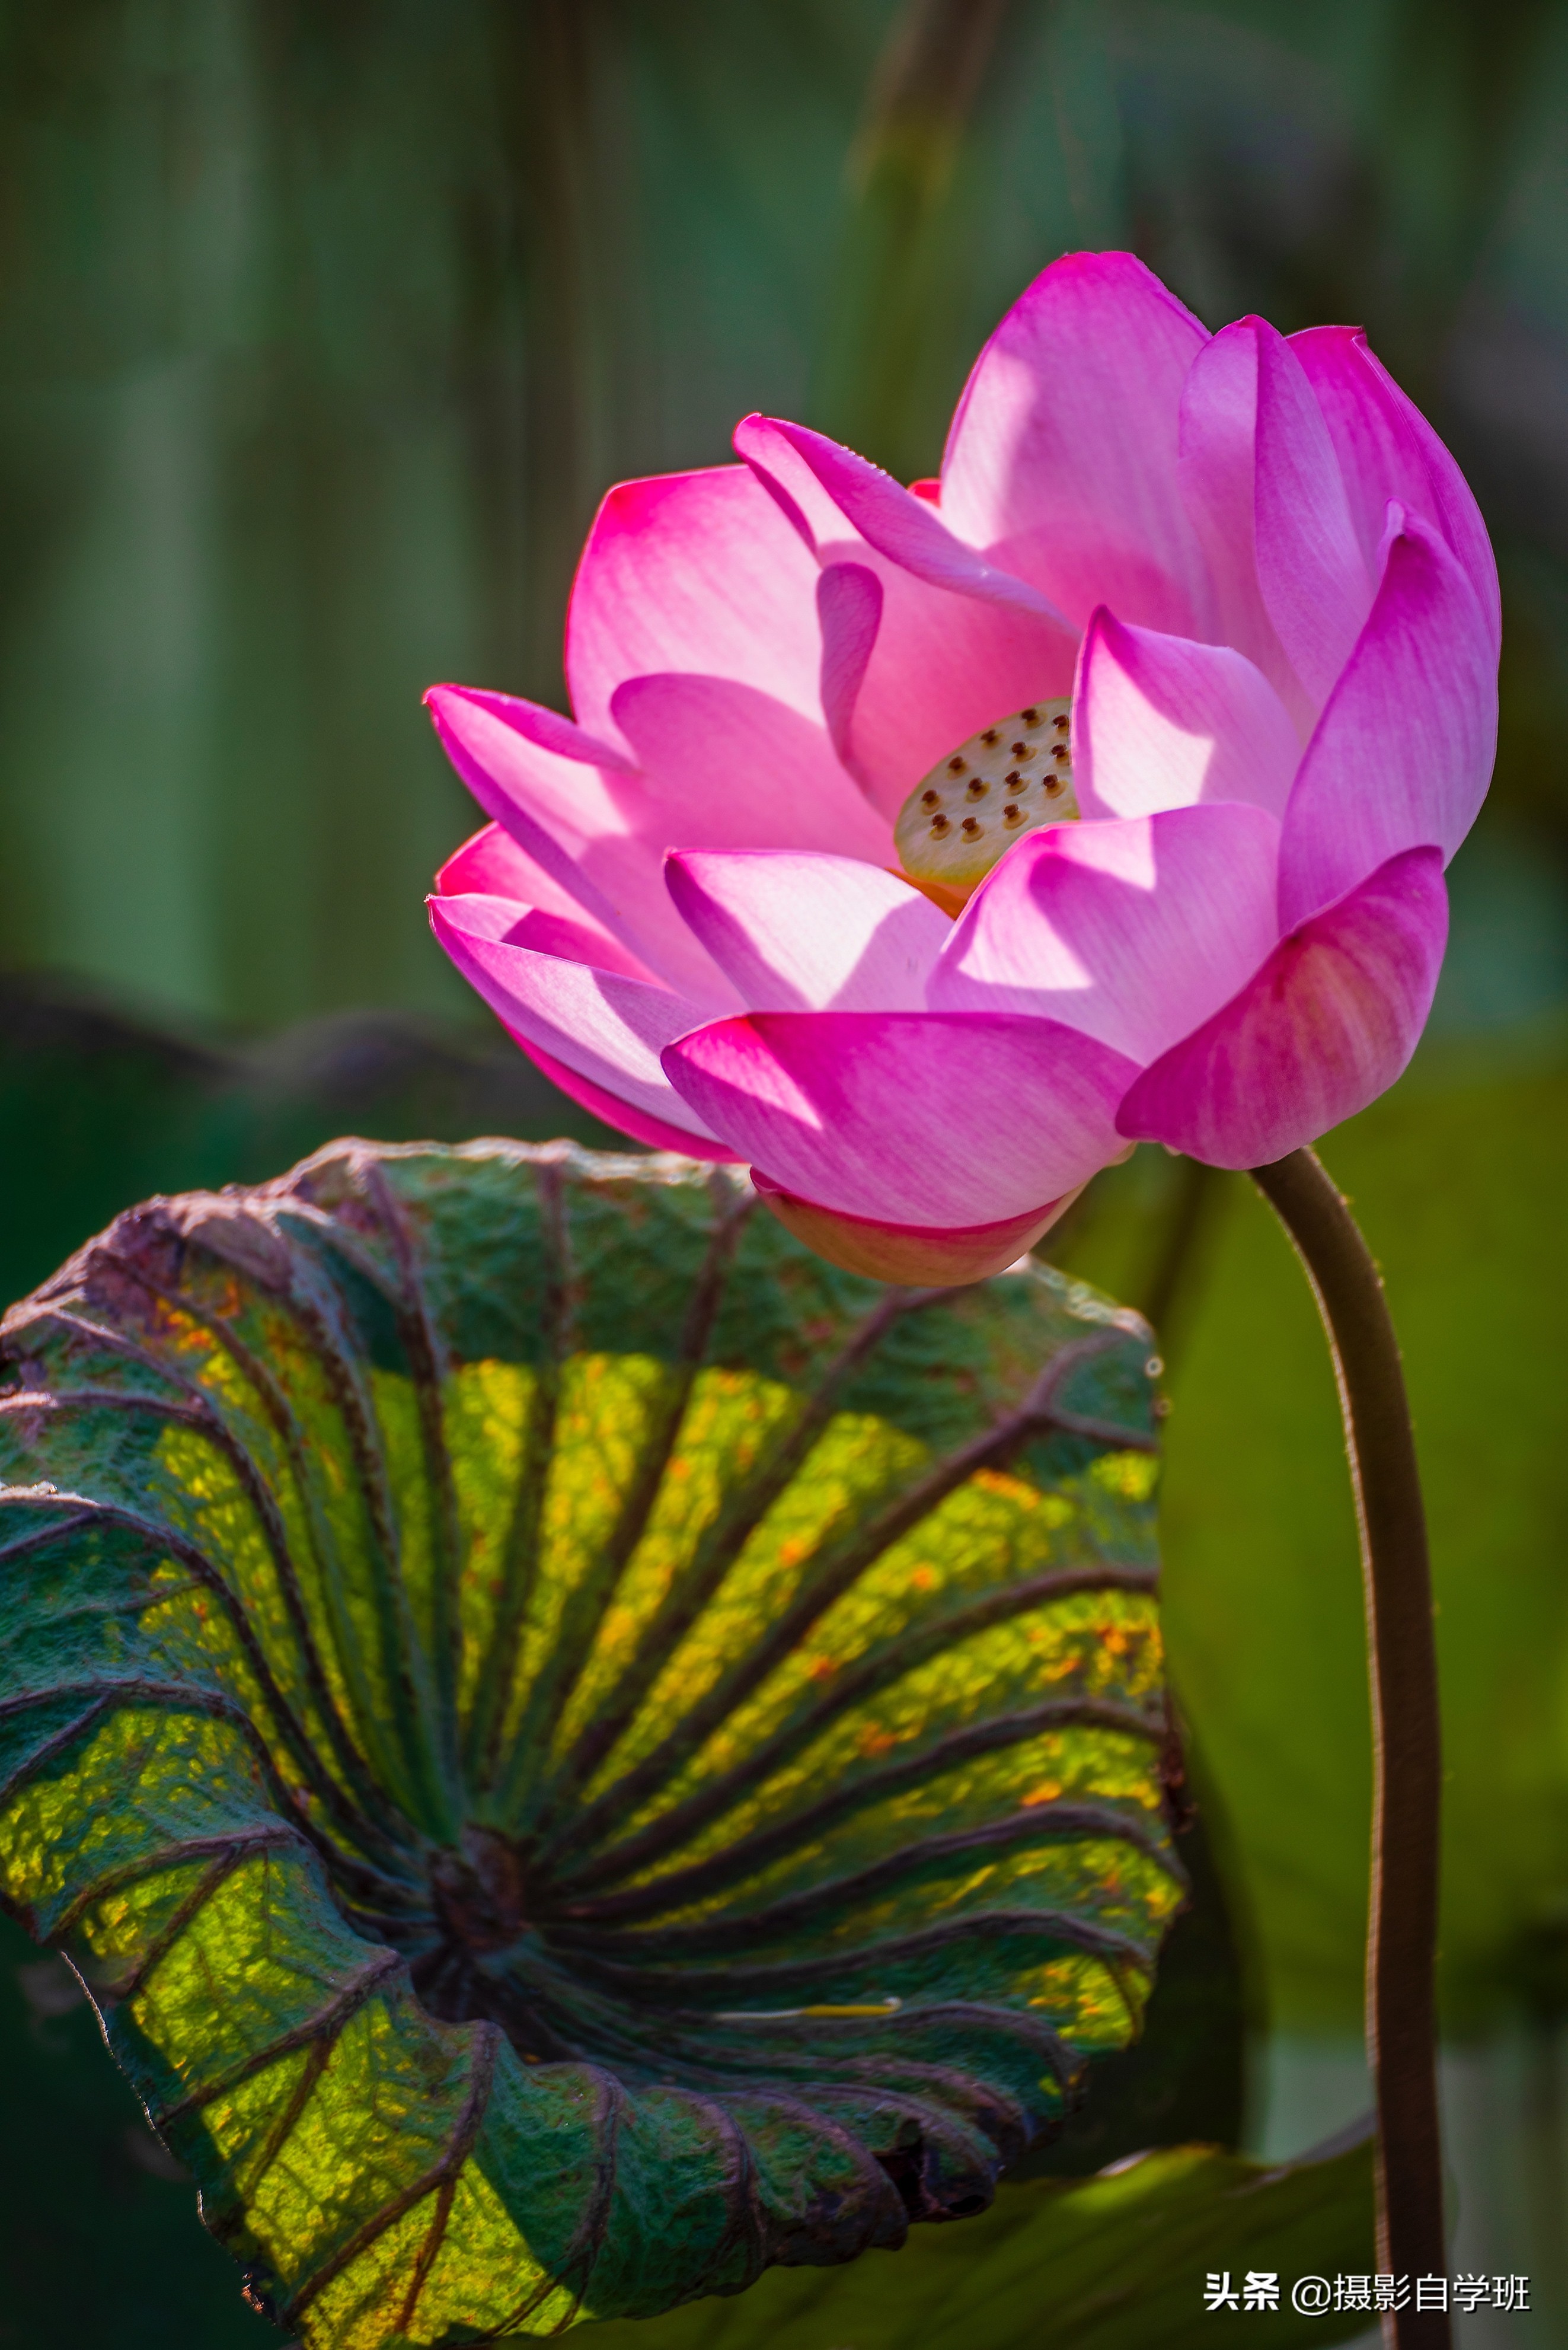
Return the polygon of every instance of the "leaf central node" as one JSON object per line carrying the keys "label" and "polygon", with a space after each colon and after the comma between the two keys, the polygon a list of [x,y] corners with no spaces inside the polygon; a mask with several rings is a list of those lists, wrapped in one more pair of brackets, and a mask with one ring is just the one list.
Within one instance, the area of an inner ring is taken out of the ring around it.
{"label": "leaf central node", "polygon": [[447,1940],[476,1952],[500,1951],[517,1940],[524,1929],[524,1884],[520,1856],[514,1845],[497,1831],[470,1825],[462,1832],[461,1849],[441,1851],[431,1865],[431,1880],[437,1915]]}

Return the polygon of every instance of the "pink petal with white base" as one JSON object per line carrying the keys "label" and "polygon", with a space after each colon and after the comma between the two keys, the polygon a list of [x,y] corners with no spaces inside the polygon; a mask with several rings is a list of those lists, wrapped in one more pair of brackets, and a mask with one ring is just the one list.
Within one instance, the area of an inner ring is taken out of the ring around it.
{"label": "pink petal with white base", "polygon": [[1255,494],[1258,343],[1251,320],[1242,320],[1220,328],[1198,354],[1182,390],[1179,427],[1179,473],[1184,502],[1206,556],[1214,593],[1215,637],[1243,654],[1271,681],[1304,741],[1317,711],[1286,658],[1264,602],[1257,571]]}
{"label": "pink petal with white base", "polygon": [[1225,802],[1120,821],[1054,827],[1017,843],[986,880],[950,933],[928,993],[933,1008],[1033,1014],[1064,1024],[1141,1063],[1152,1059],[1228,1001],[1270,954],[1279,936],[1275,912],[1279,825],[1265,810]]}
{"label": "pink petal with white base", "polygon": [[1256,563],[1262,598],[1286,658],[1308,695],[1321,707],[1355,643],[1371,605],[1376,577],[1363,554],[1334,444],[1303,369],[1289,344],[1263,320],[1251,320],[1258,351],[1255,500]]}
{"label": "pink petal with white base", "polygon": [[[642,964],[712,1011],[731,1003],[730,991],[674,914],[662,886],[661,858],[673,827],[637,776],[612,773],[545,751],[515,726],[508,698],[441,686],[425,697],[441,740],[458,774],[484,809],[504,826],[532,864],[549,877],[558,911],[564,900],[577,906],[596,928],[624,940]],[[642,837],[637,827],[650,820],[653,838]]]}
{"label": "pink petal with white base", "polygon": [[822,701],[827,730],[837,758],[885,820],[895,817],[913,783],[949,752],[1002,712],[1071,693],[1075,649],[1071,637],[1011,610],[932,589],[866,547],[864,560],[832,562],[820,575],[816,599],[822,632]]}
{"label": "pink petal with white base", "polygon": [[976,363],[954,419],[942,467],[940,515],[951,532],[1034,586],[1077,627],[1104,601],[1129,621],[1185,635],[1212,635],[1212,602],[1203,556],[1186,513],[1178,479],[1178,416],[1183,380],[1208,338],[1204,328],[1131,255],[1080,253],[1057,261],[1035,280],[999,325]]}
{"label": "pink petal with white base", "polygon": [[662,1061],[672,1083],[706,1125],[788,1192],[846,1214],[921,1228],[981,1225],[1038,1210],[1121,1153],[1113,1115],[1135,1066],[1090,1039],[1048,1022],[1002,1015],[829,1012],[754,1014],[699,1029],[666,1049]]}
{"label": "pink petal with white base", "polygon": [[512,1033],[629,1108],[693,1138],[693,1144],[716,1138],[672,1091],[659,1061],[663,1046],[704,1019],[702,1007],[660,988],[494,938],[493,901],[433,900],[429,912],[437,939],[460,971]]}
{"label": "pink petal with white base", "polygon": [[1392,498],[1434,525],[1464,570],[1480,604],[1494,645],[1501,641],[1501,604],[1495,559],[1475,497],[1446,446],[1372,352],[1362,331],[1352,327],[1322,327],[1292,335],[1289,344],[1312,386],[1334,446],[1366,559],[1376,576],[1387,503]]}
{"label": "pink petal with white base", "polygon": [[1272,1162],[1353,1116],[1392,1085],[1408,1063],[1430,1008],[1447,935],[1447,903],[1438,851],[1423,847],[1393,858],[1337,904],[1299,926],[1231,1003],[1148,1068],[1128,1090],[1116,1121],[1124,1136],[1161,1142],[1212,1165],[1239,1170]]}
{"label": "pink petal with white base", "polygon": [[1449,858],[1468,832],[1484,797],[1496,749],[1496,664],[1490,632],[1466,574],[1429,525],[1394,509],[1381,585],[1371,615],[1303,759],[1286,813],[1282,841],[1280,920],[1285,930],[1333,900],[1398,851],[1430,843]]}
{"label": "pink petal with white base", "polygon": [[815,848],[885,861],[892,855],[889,826],[872,808],[836,754],[824,725],[738,681],[695,675],[659,674],[629,679],[616,691],[612,706],[617,725],[636,750],[646,778],[637,819],[642,837],[660,850],[685,845],[734,849],[769,845]]}
{"label": "pink petal with white base", "polygon": [[622,484],[607,494],[595,522],[575,582],[566,633],[566,671],[574,706],[583,725],[618,741],[611,706],[617,688],[631,678],[670,672],[734,681],[811,720],[818,720],[819,642],[814,602],[817,562],[767,492],[742,465]]}
{"label": "pink petal with white base", "polygon": [[1282,815],[1301,754],[1295,730],[1281,700],[1263,674],[1238,651],[1125,626],[1102,608],[1092,619],[1080,658],[1074,745],[1075,785],[1084,816],[1134,816],[1202,802],[1243,801]]}
{"label": "pink petal with white base", "polygon": [[[823,636],[821,687],[826,722],[838,754],[875,807],[890,822],[914,783],[955,745],[1007,711],[1070,692],[1076,650],[1075,634],[1032,592],[995,572],[944,531],[929,506],[857,458],[804,429],[753,416],[736,428],[735,445],[825,567],[817,599]],[[846,504],[837,504],[824,483],[844,491]],[[876,536],[863,535],[847,505]],[[872,629],[873,590],[881,601]]]}
{"label": "pink petal with white base", "polygon": [[870,462],[807,427],[758,416],[746,420],[733,436],[737,451],[769,471],[775,470],[780,442],[800,460],[851,529],[871,547],[928,586],[1012,607],[1057,626],[1065,626],[1064,617],[1038,589],[981,556],[952,532],[930,503],[916,496]]}
{"label": "pink petal with white base", "polygon": [[869,864],[846,858],[776,853],[733,856],[684,851],[667,860],[666,881],[681,916],[752,1011],[919,1009],[924,1003],[926,981],[952,930],[950,920],[908,882]]}
{"label": "pink petal with white base", "polygon": [[884,594],[883,621],[855,705],[852,737],[857,770],[867,796],[890,822],[919,779],[962,742],[1000,717],[1033,703],[1071,694],[1076,648],[1075,637],[1018,610],[931,588],[888,563],[881,573]]}

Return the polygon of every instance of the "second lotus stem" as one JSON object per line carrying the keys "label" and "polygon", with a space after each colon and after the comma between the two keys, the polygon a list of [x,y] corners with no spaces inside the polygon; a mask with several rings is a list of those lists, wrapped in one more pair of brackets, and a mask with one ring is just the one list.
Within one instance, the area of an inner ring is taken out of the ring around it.
{"label": "second lotus stem", "polygon": [[1436,1649],[1425,1518],[1410,1416],[1397,1344],[1378,1272],[1345,1199],[1313,1151],[1303,1148],[1251,1173],[1280,1218],[1305,1267],[1323,1320],[1334,1365],[1356,1504],[1367,1623],[1374,1753],[1374,1800],[1366,1986],[1366,2033],[1377,2115],[1377,2263],[1407,2285],[1407,2306],[1384,2316],[1385,2340],[1398,2350],[1448,2350],[1451,2334],[1447,2312],[1417,2309],[1417,2279],[1443,2277],[1447,2261],[1437,2067],[1436,1956],[1441,1772]]}

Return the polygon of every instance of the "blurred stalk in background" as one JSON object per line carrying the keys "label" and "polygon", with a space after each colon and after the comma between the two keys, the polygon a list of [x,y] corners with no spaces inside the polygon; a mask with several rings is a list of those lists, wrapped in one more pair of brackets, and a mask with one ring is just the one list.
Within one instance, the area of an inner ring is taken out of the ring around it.
{"label": "blurred stalk in background", "polygon": [[[1466,2245],[1476,2263],[1540,2268],[1540,2316],[1497,2321],[1510,2344],[1566,2343],[1568,2077],[1568,1449],[1562,1445],[1568,1032],[1568,7],[1551,0],[15,0],[0,12],[0,1274],[16,1295],[124,1201],[152,1187],[263,1176],[331,1131],[547,1130],[576,1116],[502,1066],[424,930],[420,902],[434,865],[474,822],[418,709],[423,686],[446,675],[562,702],[561,629],[575,556],[602,489],[625,475],[726,462],[732,423],[753,407],[803,418],[910,478],[936,471],[945,421],[984,334],[1036,270],[1074,245],[1131,244],[1210,325],[1254,308],[1282,328],[1355,318],[1453,446],[1484,503],[1505,597],[1503,733],[1493,800],[1453,869],[1453,940],[1429,1038],[1397,1092],[1324,1146],[1384,1265],[1405,1345],[1431,1508],[1449,1768],[1443,1982]],[[1355,1543],[1321,1342],[1283,1243],[1242,1185],[1144,1153],[1096,1185],[1060,1244],[1066,1261],[1158,1314],[1171,1366],[1168,1626],[1233,1895],[1249,1905],[1261,2065],[1256,2129],[1274,2152],[1308,2142],[1366,2101],[1357,2043],[1368,1764]],[[358,1004],[440,1016],[410,1043],[380,1022],[229,1054],[213,1024],[272,1029]],[[151,1006],[178,1043],[117,1028],[114,1003]],[[96,1029],[68,1006],[84,984],[110,1002]]]}
{"label": "blurred stalk in background", "polygon": [[877,452],[880,462],[905,479],[934,468],[933,437],[920,400],[922,362],[950,338],[933,316],[933,298],[946,311],[942,241],[951,185],[969,121],[1007,12],[1007,0],[910,0],[894,15],[871,84],[864,119],[851,150],[847,177],[850,197],[811,405],[846,445]]}

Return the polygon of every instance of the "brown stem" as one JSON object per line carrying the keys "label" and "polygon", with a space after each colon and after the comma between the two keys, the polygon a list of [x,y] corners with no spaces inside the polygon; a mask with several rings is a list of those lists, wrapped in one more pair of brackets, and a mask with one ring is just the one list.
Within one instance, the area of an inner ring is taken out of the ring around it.
{"label": "brown stem", "polygon": [[1435,1957],[1438,1917],[1440,1754],[1436,1650],[1424,1511],[1401,1359],[1379,1274],[1345,1201],[1314,1152],[1304,1148],[1251,1172],[1297,1248],[1316,1298],[1334,1362],[1358,1519],[1366,1612],[1373,1725],[1374,1800],[1366,1985],[1367,2037],[1377,2112],[1377,2258],[1379,2269],[1410,2280],[1409,2307],[1384,2317],[1385,2341],[1400,2350],[1448,2350],[1451,2334],[1446,2314],[1415,2310],[1415,2279],[1446,2272],[1442,2163],[1436,2067]]}

